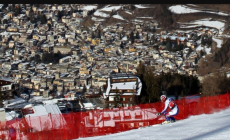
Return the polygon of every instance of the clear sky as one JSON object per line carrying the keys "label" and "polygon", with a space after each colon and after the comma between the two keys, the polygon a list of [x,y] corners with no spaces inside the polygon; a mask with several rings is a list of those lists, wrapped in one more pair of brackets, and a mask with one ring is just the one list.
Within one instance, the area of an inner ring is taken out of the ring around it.
{"label": "clear sky", "polygon": [[80,138],[77,140],[230,140],[230,108],[227,109],[213,114],[204,114],[195,116],[191,116],[187,119],[178,121],[174,123],[162,125],[154,125],[149,127],[127,131],[119,133],[103,136],[92,137],[84,138]]}

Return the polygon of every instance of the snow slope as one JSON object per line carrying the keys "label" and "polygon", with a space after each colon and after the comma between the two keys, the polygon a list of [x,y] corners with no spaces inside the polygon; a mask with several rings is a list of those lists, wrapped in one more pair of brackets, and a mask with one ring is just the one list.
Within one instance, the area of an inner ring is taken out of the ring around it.
{"label": "snow slope", "polygon": [[217,113],[211,114],[205,114],[194,116],[192,116],[187,119],[178,121],[178,122],[170,124],[162,125],[155,125],[141,129],[136,129],[119,133],[103,136],[92,137],[84,138],[80,138],[77,140],[199,140],[225,140],[230,139],[230,124],[229,120],[230,116],[230,108],[227,109]]}
{"label": "snow slope", "polygon": [[[208,13],[217,14],[223,16],[229,16],[229,14],[222,12],[209,11],[204,9],[203,10],[199,10],[190,8],[185,5],[175,5],[170,7],[169,6],[169,10],[171,10],[171,12],[178,14],[194,13],[200,12],[204,12]],[[198,7],[196,5],[192,5],[194,6]]]}

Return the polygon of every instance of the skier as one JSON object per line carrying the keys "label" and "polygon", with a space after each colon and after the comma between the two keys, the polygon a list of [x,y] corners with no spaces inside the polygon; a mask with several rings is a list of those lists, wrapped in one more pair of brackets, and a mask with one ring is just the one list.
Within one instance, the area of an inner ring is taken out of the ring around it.
{"label": "skier", "polygon": [[[175,118],[173,116],[177,115],[179,111],[178,107],[177,106],[172,98],[167,98],[167,96],[165,95],[161,95],[161,98],[160,96],[161,101],[165,103],[165,106],[161,113],[157,113],[157,115],[164,115],[165,117],[165,121],[161,124],[172,123],[170,122],[175,122]],[[168,113],[167,110],[168,106],[170,109],[170,110]]]}

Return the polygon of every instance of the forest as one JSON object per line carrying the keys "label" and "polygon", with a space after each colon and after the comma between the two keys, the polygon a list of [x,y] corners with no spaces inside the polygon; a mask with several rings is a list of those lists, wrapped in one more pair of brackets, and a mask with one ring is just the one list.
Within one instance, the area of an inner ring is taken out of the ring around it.
{"label": "forest", "polygon": [[156,102],[160,100],[159,98],[162,93],[162,92],[166,92],[167,95],[174,95],[178,100],[180,95],[182,97],[190,95],[199,94],[201,90],[201,85],[197,77],[193,76],[183,75],[175,73],[163,73],[163,72],[159,75],[154,74],[154,68],[147,66],[142,62],[141,61],[139,66],[138,66],[136,75],[139,76],[142,82],[143,87],[142,88],[140,99],[139,98],[140,103],[151,103]]}

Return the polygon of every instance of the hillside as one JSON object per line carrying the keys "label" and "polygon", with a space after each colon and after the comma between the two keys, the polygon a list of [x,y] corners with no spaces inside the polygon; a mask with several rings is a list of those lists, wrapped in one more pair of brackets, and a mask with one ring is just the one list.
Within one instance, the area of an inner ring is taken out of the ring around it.
{"label": "hillside", "polygon": [[[224,66],[229,67],[228,64],[230,55],[228,52],[224,53],[224,48],[221,49],[221,47],[226,41],[229,37],[229,29],[230,20],[229,16],[230,12],[230,4],[181,4],[144,4],[140,5],[134,4],[114,4],[110,5],[104,5],[96,9],[92,15],[87,17],[82,24],[88,27],[92,26],[96,22],[101,22],[104,28],[111,26],[118,23],[125,28],[123,30],[132,30],[136,24],[154,20],[158,22],[159,25],[155,32],[158,33],[163,30],[172,31],[184,31],[182,32],[198,30],[206,28],[212,29],[219,33],[218,35],[212,37],[212,44],[209,52],[209,56],[203,59],[210,61],[210,65],[207,66],[200,62],[201,68],[198,72],[198,74],[204,75],[214,71],[213,70]],[[229,44],[226,44],[225,49],[227,45]]]}
{"label": "hillside", "polygon": [[[152,20],[152,19],[156,20],[160,22],[160,26],[165,27],[169,25],[167,22],[166,19],[171,20],[172,18],[172,24],[170,24],[171,27],[168,29],[181,29],[181,28],[177,26],[182,22],[191,22],[195,20],[198,20],[206,18],[211,18],[215,20],[225,20],[227,25],[229,24],[229,16],[230,8],[229,10],[230,5],[228,4],[186,4],[182,5],[162,4],[144,4],[140,5],[126,4],[112,4],[108,5],[104,5],[102,8],[97,8],[95,12],[88,18],[82,23],[85,25],[89,26],[93,25],[94,22],[99,21],[106,27],[106,26],[111,25],[115,23],[128,24],[130,25],[130,27],[134,25],[135,24],[134,20],[140,20],[140,16],[142,21]],[[182,10],[186,10],[188,11],[179,12],[178,11]],[[120,19],[115,16],[116,15],[121,17]]]}

